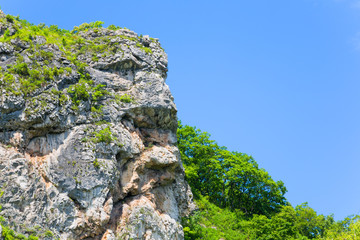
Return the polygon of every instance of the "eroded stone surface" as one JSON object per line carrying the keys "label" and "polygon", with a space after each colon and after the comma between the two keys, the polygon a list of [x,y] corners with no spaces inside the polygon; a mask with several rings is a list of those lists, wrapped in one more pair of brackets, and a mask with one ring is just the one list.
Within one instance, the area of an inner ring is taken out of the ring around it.
{"label": "eroded stone surface", "polygon": [[[176,143],[176,129],[177,125],[176,110],[173,98],[165,81],[167,69],[167,56],[156,39],[152,40],[147,36],[140,38],[134,32],[124,29],[114,31],[106,29],[81,33],[85,38],[94,39],[101,37],[109,37],[111,42],[116,42],[118,47],[112,55],[102,56],[95,63],[86,53],[78,55],[78,60],[87,63],[86,71],[95,83],[104,85],[109,94],[103,97],[100,102],[103,106],[101,115],[94,116],[88,103],[83,101],[75,112],[70,100],[61,103],[59,98],[51,94],[51,89],[61,91],[78,82],[79,76],[75,67],[63,55],[58,46],[47,44],[42,37],[36,37],[34,41],[39,47],[53,53],[54,57],[50,64],[59,67],[68,66],[74,70],[69,73],[58,76],[53,85],[38,89],[30,98],[23,95],[15,96],[1,87],[0,106],[0,187],[4,193],[0,200],[3,207],[1,214],[14,229],[24,233],[26,229],[37,228],[53,232],[54,238],[67,239],[183,239],[183,232],[180,223],[181,217],[189,213],[193,208],[191,191],[184,179],[184,173]],[[15,39],[11,44],[0,43],[0,66],[15,64],[17,54],[23,55],[24,61],[32,62],[25,50],[30,47],[24,42]],[[99,141],[93,136],[107,128],[111,133],[111,142]],[[142,44],[152,50],[151,54],[137,47],[136,42],[119,37],[123,35],[136,38]],[[124,93],[130,95],[134,101],[124,102],[117,100],[116,95],[123,97]],[[11,24],[6,26],[2,24],[1,29],[11,28]]]}

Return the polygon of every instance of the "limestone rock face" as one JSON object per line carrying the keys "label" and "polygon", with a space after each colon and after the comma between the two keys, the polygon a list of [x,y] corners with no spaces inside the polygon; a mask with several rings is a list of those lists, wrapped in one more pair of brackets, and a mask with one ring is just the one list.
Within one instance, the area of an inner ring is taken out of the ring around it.
{"label": "limestone rock face", "polygon": [[26,234],[37,234],[42,239],[183,239],[183,231],[179,221],[194,208],[190,189],[184,178],[184,172],[176,142],[177,116],[173,98],[165,82],[167,69],[167,56],[157,39],[142,37],[127,29],[107,29],[98,27],[61,35],[60,43],[50,41],[50,35],[36,34],[25,40],[21,38],[21,31],[30,28],[16,19],[11,19],[0,13],[0,32],[3,40],[0,44],[0,182],[2,208],[0,215],[4,217],[7,225],[17,231]]}

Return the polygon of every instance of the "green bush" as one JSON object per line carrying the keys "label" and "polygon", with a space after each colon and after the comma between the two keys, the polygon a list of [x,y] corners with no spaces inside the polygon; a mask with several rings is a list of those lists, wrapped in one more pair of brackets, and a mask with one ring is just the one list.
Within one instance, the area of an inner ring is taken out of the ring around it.
{"label": "green bush", "polygon": [[2,225],[2,234],[1,234],[4,240],[38,240],[39,238],[33,235],[31,235],[28,237],[25,236],[21,234],[16,233],[15,231],[6,226]]}
{"label": "green bush", "polygon": [[268,216],[278,212],[287,202],[284,196],[286,192],[286,188],[281,181],[274,181],[271,177],[265,170],[260,168],[254,159],[250,156],[246,154],[236,152],[232,152],[223,147],[218,145],[215,141],[210,139],[210,135],[195,128],[196,127],[184,126],[179,122],[178,132],[178,145],[185,168],[186,177],[191,187],[195,197],[201,196],[207,196],[211,202],[220,207],[227,207],[233,210],[241,210],[249,216],[256,214],[260,214]]}
{"label": "green bush", "polygon": [[42,50],[40,50],[40,56],[44,59],[51,60],[54,56],[55,55],[51,52],[46,51]]}
{"label": "green bush", "polygon": [[93,161],[93,165],[95,169],[96,167],[96,169],[100,168],[100,165],[97,158]]}
{"label": "green bush", "polygon": [[111,30],[115,30],[114,31],[122,28],[117,26],[116,26],[112,24],[113,25],[109,25],[107,28]]}
{"label": "green bush", "polygon": [[97,28],[99,28],[103,26],[104,22],[100,21],[95,21],[97,22],[84,23],[79,26],[75,26],[73,30],[72,29],[71,33],[77,33],[81,31],[86,31],[90,29]]}
{"label": "green bush", "polygon": [[13,16],[8,14],[7,16],[6,14],[6,20],[11,23],[14,23],[14,17]]}
{"label": "green bush", "polygon": [[13,67],[9,69],[9,71],[23,76],[29,76],[29,70],[28,65],[24,62],[11,66]]}
{"label": "green bush", "polygon": [[99,84],[97,85],[91,89],[92,93],[92,99],[93,101],[97,101],[101,99],[103,97],[109,94],[107,90],[105,90],[105,85]]}
{"label": "green bush", "polygon": [[67,91],[71,94],[72,98],[73,101],[75,105],[79,105],[80,103],[80,101],[88,101],[90,96],[89,91],[90,93],[91,88],[90,84],[92,83],[90,82],[85,79],[80,79],[78,83],[69,87],[69,91]]}
{"label": "green bush", "polygon": [[96,143],[104,142],[105,143],[109,144],[115,139],[112,135],[112,133],[109,127],[107,127],[97,132],[95,132],[94,135],[94,139]]}
{"label": "green bush", "polygon": [[121,96],[117,99],[120,101],[124,103],[130,103],[134,101],[133,97],[132,96],[128,94],[125,94]]}
{"label": "green bush", "polygon": [[141,43],[136,43],[136,46],[145,51],[146,53],[151,54],[153,53],[151,49],[140,44]]}
{"label": "green bush", "polygon": [[54,236],[53,232],[49,231],[48,229],[44,234],[45,237],[53,237]]}

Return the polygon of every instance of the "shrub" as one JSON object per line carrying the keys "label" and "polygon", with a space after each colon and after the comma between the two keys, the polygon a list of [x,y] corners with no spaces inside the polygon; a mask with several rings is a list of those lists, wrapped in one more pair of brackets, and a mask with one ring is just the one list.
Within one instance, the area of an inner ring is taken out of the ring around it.
{"label": "shrub", "polygon": [[96,169],[100,168],[100,165],[97,158],[93,161],[93,164],[94,168],[98,168]]}
{"label": "shrub", "polygon": [[59,98],[59,102],[60,106],[66,105],[64,104],[66,103],[68,99],[66,95],[64,94],[60,94]]}
{"label": "shrub", "polygon": [[80,101],[87,101],[89,98],[90,87],[88,82],[84,79],[80,79],[80,81],[76,84],[69,87],[69,92],[72,96],[72,99],[76,106],[80,104]]}
{"label": "shrub", "polygon": [[92,99],[93,101],[97,101],[102,97],[108,94],[108,91],[104,89],[105,87],[105,85],[99,84],[93,88],[92,91]]}
{"label": "shrub", "polygon": [[51,60],[53,58],[54,54],[52,52],[48,52],[43,50],[40,50],[40,56],[44,59]]}
{"label": "shrub", "polygon": [[104,22],[100,21],[95,21],[97,22],[85,23],[84,23],[79,26],[75,26],[73,30],[72,29],[71,33],[77,33],[81,31],[86,31],[93,28],[99,28],[103,26]]}
{"label": "shrub", "polygon": [[115,30],[114,31],[122,28],[117,26],[116,26],[112,24],[113,25],[109,25],[107,28],[111,30]]}
{"label": "shrub", "polygon": [[136,43],[136,46],[145,51],[146,53],[151,54],[153,53],[151,49],[147,47],[145,47],[139,43]]}
{"label": "shrub", "polygon": [[14,17],[13,16],[8,14],[7,16],[6,14],[6,20],[11,23],[15,22],[14,21]]}
{"label": "shrub", "polygon": [[111,131],[109,127],[107,127],[103,129],[98,132],[96,132],[94,133],[95,137],[95,142],[99,143],[100,142],[104,142],[108,144],[110,144],[114,139],[112,135]]}
{"label": "shrub", "polygon": [[54,235],[51,231],[47,230],[44,234],[45,237],[53,237]]}
{"label": "shrub", "polygon": [[130,103],[134,101],[134,100],[131,95],[127,94],[122,95],[119,99],[120,101],[126,103]]}
{"label": "shrub", "polygon": [[16,73],[23,76],[28,76],[29,74],[29,69],[26,63],[22,62],[23,63],[19,63],[13,66],[11,70],[10,68],[9,71]]}

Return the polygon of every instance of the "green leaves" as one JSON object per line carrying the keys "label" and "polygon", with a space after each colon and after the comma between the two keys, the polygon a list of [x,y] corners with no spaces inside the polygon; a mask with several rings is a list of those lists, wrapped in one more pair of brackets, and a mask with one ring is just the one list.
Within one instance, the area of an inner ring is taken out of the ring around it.
{"label": "green leaves", "polygon": [[216,142],[210,139],[210,135],[195,128],[196,127],[183,126],[180,121],[178,129],[178,145],[185,168],[186,177],[191,187],[195,197],[204,196],[208,196],[210,201],[220,207],[227,207],[233,210],[237,209],[243,211],[246,215],[261,214],[270,216],[279,211],[281,207],[286,204],[286,200],[284,196],[286,189],[282,182],[275,182],[265,170],[259,168],[257,163],[251,156],[237,152],[230,152],[224,147],[219,146]]}
{"label": "green leaves", "polygon": [[101,108],[103,107],[96,105],[99,100],[100,102],[100,99],[108,94],[108,92],[105,88],[105,85],[99,84],[95,85],[93,81],[89,79],[85,78],[81,78],[78,83],[70,86],[68,92],[69,92],[74,105],[77,107],[81,102],[82,101],[90,101],[90,102],[92,106],[91,111],[101,113]]}
{"label": "green leaves", "polygon": [[100,21],[95,21],[97,22],[84,23],[79,26],[75,26],[73,30],[72,29],[71,33],[77,33],[82,31],[86,31],[90,29],[97,28],[99,28],[103,26],[104,22]]}
{"label": "green leaves", "polygon": [[242,153],[229,151],[224,147],[219,146],[216,142],[210,139],[210,134],[189,126],[183,125],[179,121],[178,134],[178,145],[185,168],[186,178],[194,194],[196,202],[200,210],[193,215],[183,220],[185,239],[221,239],[234,240],[239,239],[290,240],[299,239],[306,240],[310,239],[327,240],[358,239],[360,235],[360,217],[347,218],[343,221],[335,222],[333,216],[319,215],[305,203],[293,208],[287,201],[284,196],[286,189],[283,182],[273,180],[266,170],[260,168],[256,162],[251,156]]}
{"label": "green leaves", "polygon": [[14,21],[14,17],[13,16],[8,14],[7,16],[6,14],[6,20],[11,23],[15,22]]}
{"label": "green leaves", "polygon": [[71,94],[73,101],[75,105],[79,105],[80,101],[86,101],[88,100],[90,96],[89,93],[91,89],[91,82],[90,82],[85,79],[80,79],[78,83],[69,87],[69,93]]}
{"label": "green leaves", "polygon": [[128,94],[125,94],[121,96],[120,97],[116,96],[120,102],[126,103],[130,103],[134,101],[134,100],[132,96]]}
{"label": "green leaves", "polygon": [[98,132],[95,132],[94,135],[95,136],[94,138],[96,143],[103,142],[109,144],[114,140],[116,140],[116,138],[114,138],[110,129],[110,127],[106,127]]}

